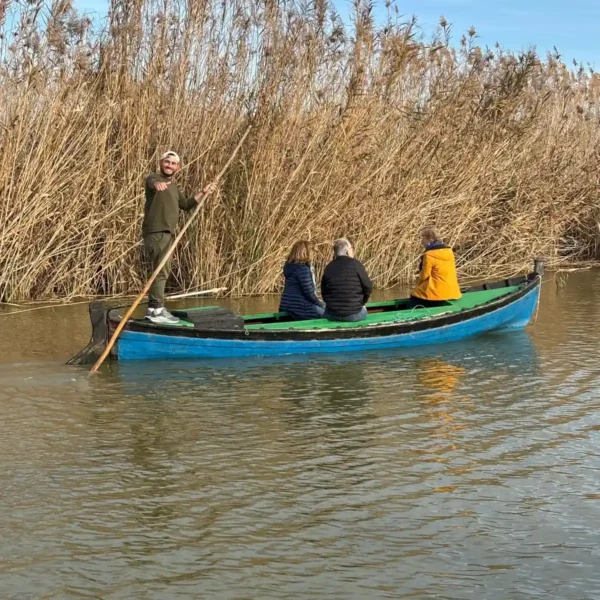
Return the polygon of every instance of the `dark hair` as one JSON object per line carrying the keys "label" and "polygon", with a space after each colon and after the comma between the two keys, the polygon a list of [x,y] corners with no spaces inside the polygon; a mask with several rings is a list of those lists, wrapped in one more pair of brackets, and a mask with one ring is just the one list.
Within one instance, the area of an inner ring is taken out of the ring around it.
{"label": "dark hair", "polygon": [[423,229],[421,233],[422,236],[429,244],[437,242],[441,242],[442,240],[438,232],[435,228],[431,227],[426,227],[428,228]]}

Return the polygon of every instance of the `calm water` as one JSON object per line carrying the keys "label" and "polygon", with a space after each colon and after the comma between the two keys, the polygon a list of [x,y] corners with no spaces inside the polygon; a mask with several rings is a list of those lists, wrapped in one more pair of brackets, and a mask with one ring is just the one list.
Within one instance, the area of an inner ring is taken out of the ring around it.
{"label": "calm water", "polygon": [[[209,599],[526,598],[600,598],[600,271],[571,274],[560,288],[550,274],[544,285],[537,323],[524,332],[490,335],[459,344],[354,356],[111,365],[89,380],[84,369],[62,365],[88,338],[86,307],[59,308],[0,317],[0,451],[2,459],[0,498],[0,599]],[[244,304],[260,311],[274,306],[276,297]]]}

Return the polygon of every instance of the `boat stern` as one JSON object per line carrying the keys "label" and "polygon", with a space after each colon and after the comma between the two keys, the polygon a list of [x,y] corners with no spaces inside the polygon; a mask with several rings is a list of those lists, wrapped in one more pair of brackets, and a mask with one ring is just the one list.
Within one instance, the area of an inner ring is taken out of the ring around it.
{"label": "boat stern", "polygon": [[91,364],[95,363],[105,349],[108,342],[109,330],[108,315],[110,308],[97,300],[89,304],[89,311],[92,328],[92,333],[91,338],[87,345],[69,360],[66,364],[71,365]]}

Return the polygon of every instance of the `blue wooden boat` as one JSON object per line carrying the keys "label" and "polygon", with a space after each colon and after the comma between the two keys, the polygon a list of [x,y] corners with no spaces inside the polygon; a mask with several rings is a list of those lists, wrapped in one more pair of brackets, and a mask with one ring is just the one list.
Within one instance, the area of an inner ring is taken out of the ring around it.
{"label": "blue wooden boat", "polygon": [[[171,312],[182,320],[176,325],[158,325],[145,320],[132,319],[126,324],[111,353],[112,360],[170,359],[174,358],[199,359],[317,353],[360,352],[372,349],[385,349],[455,341],[493,330],[522,329],[528,324],[538,304],[543,263],[536,260],[534,271],[530,274],[462,289],[462,298],[439,307],[407,309],[407,299],[369,303],[367,320],[357,323],[330,322],[324,319],[294,321],[285,312],[239,316],[222,307],[201,307]],[[94,362],[105,347],[121,318],[122,308],[108,308],[99,303],[91,303],[92,338],[87,346],[68,362],[74,364]]]}

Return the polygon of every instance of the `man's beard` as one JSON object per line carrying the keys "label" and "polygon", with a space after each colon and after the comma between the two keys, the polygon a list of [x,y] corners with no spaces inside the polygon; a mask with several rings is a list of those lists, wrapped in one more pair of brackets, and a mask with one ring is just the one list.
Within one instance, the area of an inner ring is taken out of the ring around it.
{"label": "man's beard", "polygon": [[174,172],[168,173],[170,174],[165,173],[165,171],[161,168],[160,170],[162,175],[167,178],[171,178],[174,174]]}

